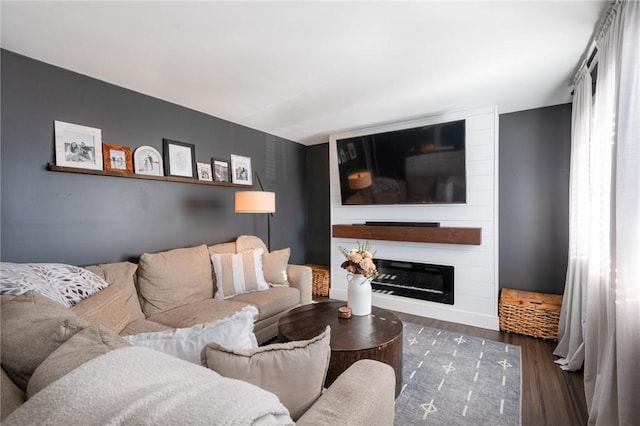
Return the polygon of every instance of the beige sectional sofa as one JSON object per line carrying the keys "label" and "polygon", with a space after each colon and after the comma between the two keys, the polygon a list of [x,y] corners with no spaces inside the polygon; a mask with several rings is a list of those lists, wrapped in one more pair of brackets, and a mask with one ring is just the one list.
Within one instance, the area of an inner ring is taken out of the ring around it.
{"label": "beige sectional sofa", "polygon": [[[75,305],[72,309],[81,316],[95,323],[101,324],[120,335],[127,335],[189,327],[193,325],[211,322],[231,315],[249,304],[258,308],[258,317],[254,325],[254,332],[259,343],[276,336],[278,319],[289,310],[300,305],[311,303],[312,273],[308,266],[287,264],[289,248],[266,254],[266,247],[259,238],[251,236],[241,236],[235,242],[178,249],[163,252],[141,255],[138,264],[126,262],[86,266],[88,270],[103,278],[110,284],[107,288]],[[239,253],[253,249],[263,249],[264,269],[286,270],[286,285],[271,286],[267,290],[244,293],[222,300],[213,297],[216,287],[216,281],[210,258],[211,254]]]}
{"label": "beige sectional sofa", "polygon": [[[84,267],[109,282],[108,286],[67,309],[54,303],[53,314],[45,314],[37,307],[19,320],[12,317],[14,296],[2,296],[2,337],[1,420],[7,418],[10,424],[27,424],[42,415],[56,425],[55,418],[73,422],[64,408],[57,407],[61,401],[110,407],[112,396],[102,396],[104,383],[98,388],[86,378],[94,377],[91,368],[111,368],[106,359],[121,357],[114,370],[127,358],[126,366],[133,373],[151,368],[146,360],[157,358],[156,352],[145,354],[146,348],[132,347],[121,336],[183,328],[227,318],[249,305],[257,307],[258,315],[253,326],[258,342],[264,342],[277,335],[277,323],[280,316],[294,307],[311,302],[311,269],[305,266],[288,265],[288,249],[269,253],[259,238],[244,236],[233,242],[209,246],[205,245],[142,255],[138,263],[122,262]],[[394,371],[383,363],[366,360],[357,362],[327,389],[298,420],[298,424],[393,424]],[[162,378],[167,371],[188,371],[193,377],[185,378],[186,391],[192,392],[186,383],[196,379],[228,398],[229,405],[200,403],[196,411],[190,404],[211,399],[206,395],[191,395],[188,404],[170,404],[173,415],[184,416],[184,424],[212,424],[211,419],[232,413],[246,420],[251,409],[237,406],[243,391],[210,370],[169,356],[161,353],[159,372],[141,376],[146,380],[150,375]],[[229,296],[229,285],[214,273],[210,256],[245,252],[252,249],[261,250],[265,278],[272,284],[268,289]],[[270,409],[254,418],[267,424],[292,424],[291,420],[279,402],[268,404],[270,393],[258,388],[260,400]],[[115,394],[121,399],[125,395],[141,396],[141,384],[132,383]],[[177,386],[172,382],[157,384],[172,402],[176,392],[166,392],[167,386]],[[222,300],[213,297],[221,286],[226,286],[226,298]],[[22,357],[28,365],[24,374],[15,372],[15,364],[22,365]],[[56,416],[45,402],[50,393]],[[121,420],[119,410],[117,424],[133,424],[134,420]],[[88,411],[98,416],[97,407],[87,407]],[[246,388],[247,395],[255,395],[256,389]],[[89,419],[74,413],[79,422]],[[114,377],[116,389],[123,379]],[[143,408],[137,414],[147,416]],[[219,386],[210,384],[222,380]],[[17,408],[16,415],[8,417]],[[254,422],[242,420],[239,424]]]}

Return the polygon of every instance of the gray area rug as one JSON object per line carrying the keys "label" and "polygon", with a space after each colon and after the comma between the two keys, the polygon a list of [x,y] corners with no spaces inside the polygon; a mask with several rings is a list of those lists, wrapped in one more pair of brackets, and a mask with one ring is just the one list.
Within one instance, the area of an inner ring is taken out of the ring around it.
{"label": "gray area rug", "polygon": [[395,425],[413,425],[418,424],[441,425],[521,425],[521,351],[519,346],[471,337],[409,323],[404,323],[403,350],[403,388],[395,403]]}

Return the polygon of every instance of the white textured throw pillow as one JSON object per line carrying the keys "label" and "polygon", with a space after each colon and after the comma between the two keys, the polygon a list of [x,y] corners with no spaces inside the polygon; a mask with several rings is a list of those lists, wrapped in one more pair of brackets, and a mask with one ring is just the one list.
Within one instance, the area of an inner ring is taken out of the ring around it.
{"label": "white textured throw pillow", "polygon": [[236,295],[256,291],[267,290],[269,287],[264,277],[262,262],[263,249],[262,248],[242,252],[237,254],[212,254],[211,259],[216,277],[216,281],[217,289],[215,294],[215,298],[220,299],[226,299]]}
{"label": "white textured throw pillow", "polygon": [[1,262],[0,267],[0,294],[13,295],[21,295],[30,290],[36,291],[50,299],[69,307],[107,287],[108,283],[102,278],[86,269],[72,265],[49,263],[19,263]]}
{"label": "white textured throw pillow", "polygon": [[156,350],[199,365],[201,358],[201,350],[208,344],[213,342],[226,347],[241,349],[253,349],[259,347],[253,329],[253,323],[258,314],[257,308],[253,306],[246,306],[231,316],[211,323],[197,325],[187,328],[179,328],[172,331],[153,332],[124,336],[132,345],[141,346]]}

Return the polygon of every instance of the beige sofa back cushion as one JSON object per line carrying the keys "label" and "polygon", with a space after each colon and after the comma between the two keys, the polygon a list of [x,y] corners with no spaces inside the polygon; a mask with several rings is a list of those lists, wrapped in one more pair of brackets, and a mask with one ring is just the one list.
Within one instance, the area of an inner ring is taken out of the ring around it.
{"label": "beige sofa back cushion", "polygon": [[29,380],[36,368],[55,350],[77,332],[92,325],[63,305],[49,299],[33,291],[29,291],[21,296],[0,296],[1,328],[2,344],[0,348],[2,368],[18,387],[25,391]]}
{"label": "beige sofa back cushion", "polygon": [[176,249],[152,254],[146,253],[140,257],[138,268],[138,286],[142,304],[142,309],[147,317],[179,306],[213,297],[213,289],[212,270],[207,245],[202,245],[196,247]]}
{"label": "beige sofa back cushion", "polygon": [[137,273],[137,265],[130,262],[118,262],[114,263],[86,266],[85,268],[99,276],[109,283],[109,288],[117,289],[121,296],[127,310],[132,320],[144,319],[145,315],[142,311],[136,287]]}

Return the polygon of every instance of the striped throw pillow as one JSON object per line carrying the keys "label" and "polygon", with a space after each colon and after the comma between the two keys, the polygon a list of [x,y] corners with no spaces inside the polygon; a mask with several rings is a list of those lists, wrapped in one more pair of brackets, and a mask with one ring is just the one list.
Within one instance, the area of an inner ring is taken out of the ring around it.
{"label": "striped throw pillow", "polygon": [[264,277],[262,262],[263,249],[259,248],[242,252],[237,254],[212,254],[211,258],[216,278],[217,286],[217,290],[214,296],[217,299],[226,299],[236,295],[256,291],[267,290],[269,287]]}

